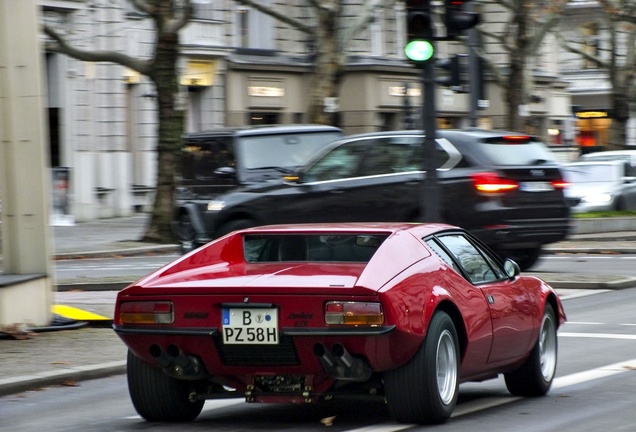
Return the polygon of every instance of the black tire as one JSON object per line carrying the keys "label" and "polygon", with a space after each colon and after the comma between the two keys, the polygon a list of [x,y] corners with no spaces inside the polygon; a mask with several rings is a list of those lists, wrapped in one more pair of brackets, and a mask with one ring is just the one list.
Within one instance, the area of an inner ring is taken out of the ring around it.
{"label": "black tire", "polygon": [[391,415],[398,421],[403,423],[436,424],[445,422],[451,415],[457,402],[459,379],[459,346],[457,334],[453,321],[446,313],[439,311],[433,315],[423,344],[413,358],[405,365],[397,369],[385,373],[384,378],[386,402]]}
{"label": "black tire", "polygon": [[615,205],[615,210],[618,211],[622,211],[627,209],[627,207],[625,203],[625,199],[623,197],[619,197],[616,202]]}
{"label": "black tire", "polygon": [[541,255],[541,248],[540,247],[536,248],[510,251],[502,254],[507,258],[512,258],[519,266],[521,271],[525,271],[529,269],[536,264],[539,259]]}
{"label": "black tire", "polygon": [[168,376],[161,370],[148,365],[136,357],[132,352],[128,351],[127,364],[127,377],[130,396],[133,404],[138,414],[148,421],[159,422],[188,422],[193,420],[201,413],[205,400],[190,400],[190,394],[196,390],[197,382],[177,380]]}
{"label": "black tire", "polygon": [[224,223],[219,229],[216,233],[216,237],[220,237],[225,235],[233,231],[252,227],[256,225],[252,220],[246,219],[238,219],[234,220]]}
{"label": "black tire", "polygon": [[526,362],[518,369],[515,371],[504,375],[507,388],[511,394],[518,396],[527,396],[532,397],[545,395],[549,390],[552,384],[556,370],[558,349],[557,336],[557,322],[555,313],[550,303],[546,305],[538,339]]}
{"label": "black tire", "polygon": [[184,254],[189,252],[195,249],[200,246],[195,242],[196,232],[190,218],[188,214],[181,214],[177,222],[176,227],[176,232],[178,239],[181,253]]}

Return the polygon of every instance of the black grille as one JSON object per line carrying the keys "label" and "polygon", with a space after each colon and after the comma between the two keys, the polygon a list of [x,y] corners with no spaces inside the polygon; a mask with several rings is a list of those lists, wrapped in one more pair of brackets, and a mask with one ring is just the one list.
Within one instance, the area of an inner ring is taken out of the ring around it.
{"label": "black grille", "polygon": [[281,335],[280,343],[276,345],[225,345],[216,337],[215,341],[222,363],[229,366],[289,366],[298,365],[299,362],[293,341],[291,337]]}

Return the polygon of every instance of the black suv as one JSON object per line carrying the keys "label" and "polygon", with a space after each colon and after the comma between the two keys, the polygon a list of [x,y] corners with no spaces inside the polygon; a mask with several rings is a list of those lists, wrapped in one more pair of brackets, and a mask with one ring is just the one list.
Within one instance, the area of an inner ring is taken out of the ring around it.
{"label": "black suv", "polygon": [[[423,192],[421,185],[424,176],[422,154],[423,132],[401,131],[350,136],[330,144],[309,160],[296,174],[276,183],[263,183],[239,189],[210,201],[197,227],[197,239],[206,240],[240,227],[277,223],[367,221],[421,221],[420,196]],[[536,138],[516,133],[487,130],[439,130],[436,142],[438,159],[437,182],[440,193],[440,212],[444,222],[466,228],[502,255],[515,259],[522,268],[528,269],[539,257],[542,245],[562,240],[568,235],[571,214],[563,193],[564,184],[557,160],[545,145]]]}
{"label": "black suv", "polygon": [[306,162],[308,158],[329,143],[343,136],[342,131],[336,127],[317,125],[278,125],[274,126],[244,127],[225,128],[186,134],[182,151],[182,178],[178,179],[174,218],[175,231],[181,243],[181,247],[184,252],[209,241],[215,237],[242,226],[241,224],[230,223],[220,231],[218,226],[211,230],[215,223],[208,219],[209,212],[215,209],[207,204],[212,200],[219,200],[237,188],[257,183],[279,182],[284,174],[293,172]]}

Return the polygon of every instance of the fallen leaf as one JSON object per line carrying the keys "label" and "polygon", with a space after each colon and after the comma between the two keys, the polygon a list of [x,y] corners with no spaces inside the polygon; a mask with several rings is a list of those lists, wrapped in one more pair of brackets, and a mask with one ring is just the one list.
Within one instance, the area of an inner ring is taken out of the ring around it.
{"label": "fallen leaf", "polygon": [[321,423],[326,426],[329,427],[333,425],[333,422],[336,417],[337,416],[332,416],[328,417],[321,419]]}

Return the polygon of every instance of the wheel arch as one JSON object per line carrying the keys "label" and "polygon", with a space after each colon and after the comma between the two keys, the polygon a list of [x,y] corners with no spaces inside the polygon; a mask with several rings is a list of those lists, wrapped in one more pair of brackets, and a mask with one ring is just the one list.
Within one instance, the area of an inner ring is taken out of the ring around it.
{"label": "wheel arch", "polygon": [[239,221],[249,221],[252,226],[258,226],[264,224],[255,215],[246,211],[237,211],[226,215],[215,222],[215,228],[213,238],[217,238],[220,237],[219,233],[222,227],[226,226],[228,224]]}
{"label": "wheel arch", "polygon": [[556,325],[558,329],[562,323],[562,318],[564,318],[563,308],[557,297],[555,293],[550,293],[546,299],[545,304],[550,304],[553,310],[556,315]]}
{"label": "wheel arch", "polygon": [[174,211],[174,215],[173,219],[175,223],[179,220],[181,216],[188,216],[191,224],[197,234],[206,234],[205,225],[199,211],[196,203],[192,202],[186,202],[176,207]]}
{"label": "wheel arch", "polygon": [[467,333],[464,322],[463,318],[459,310],[455,304],[449,300],[443,300],[435,309],[435,311],[442,311],[446,313],[451,319],[455,327],[457,333],[459,346],[460,350],[460,358],[463,358],[466,350],[467,344]]}

